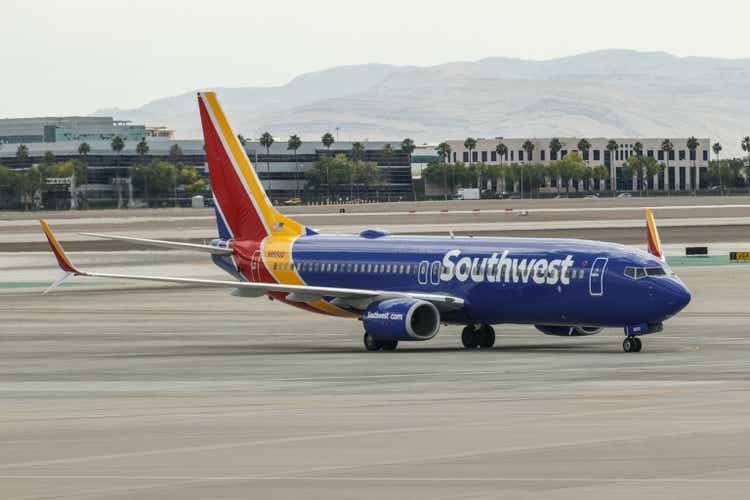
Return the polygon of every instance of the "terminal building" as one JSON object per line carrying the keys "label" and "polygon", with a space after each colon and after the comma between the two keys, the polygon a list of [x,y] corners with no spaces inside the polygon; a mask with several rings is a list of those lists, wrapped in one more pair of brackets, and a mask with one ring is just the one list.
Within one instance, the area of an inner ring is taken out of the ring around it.
{"label": "terminal building", "polygon": [[50,143],[69,141],[80,142],[107,141],[119,136],[127,141],[138,141],[147,135],[147,128],[143,125],[134,125],[126,121],[118,121],[110,117],[48,117],[0,119],[0,143],[17,144]]}
{"label": "terminal building", "polygon": [[[647,180],[649,189],[659,191],[690,191],[696,183],[693,161],[700,172],[701,185],[697,188],[706,188],[707,171],[709,166],[711,142],[709,138],[699,138],[694,158],[687,146],[688,138],[670,138],[674,150],[668,153],[660,149],[665,138],[586,138],[590,144],[589,151],[578,151],[589,166],[605,165],[611,170],[614,163],[616,174],[616,185],[618,190],[627,191],[637,189],[636,180],[623,178],[621,167],[631,155],[635,155],[634,146],[638,141],[643,145],[643,156],[655,158],[667,167],[664,172]],[[570,137],[558,137],[563,148],[556,154],[549,148],[552,138],[507,138],[477,139],[476,147],[469,151],[464,145],[464,140],[453,140],[447,141],[451,148],[450,162],[476,163],[480,162],[497,164],[501,163],[540,164],[546,165],[565,156],[569,151],[577,151],[580,138]],[[496,149],[501,142],[509,150],[503,159],[499,158]],[[530,158],[524,150],[523,145],[529,139],[535,146]],[[613,156],[606,147],[612,139],[618,144]],[[610,179],[605,185],[601,189],[609,189]]]}

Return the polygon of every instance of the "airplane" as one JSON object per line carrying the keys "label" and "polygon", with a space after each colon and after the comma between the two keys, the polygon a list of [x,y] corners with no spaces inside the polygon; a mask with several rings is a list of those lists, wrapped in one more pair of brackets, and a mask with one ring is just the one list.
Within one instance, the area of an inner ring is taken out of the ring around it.
{"label": "airplane", "polygon": [[461,342],[466,349],[491,348],[495,342],[494,325],[509,324],[533,325],[542,333],[553,336],[574,337],[594,335],[609,327],[624,328],[623,351],[641,352],[641,336],[662,331],[664,322],[682,310],[692,298],[689,290],[667,265],[653,214],[646,208],[647,252],[619,244],[574,239],[392,235],[380,229],[366,229],[357,234],[321,234],[278,212],[269,200],[256,173],[213,92],[200,92],[197,96],[219,236],[206,245],[85,232],[94,237],[209,253],[214,263],[234,279],[218,280],[100,273],[80,270],[73,264],[44,220],[39,220],[64,276],[44,292],[50,291],[72,276],[193,284],[232,289],[231,295],[250,298],[264,296],[312,312],[361,320],[364,330],[363,340],[366,351],[394,351],[400,342],[433,340],[442,325],[462,325]]}

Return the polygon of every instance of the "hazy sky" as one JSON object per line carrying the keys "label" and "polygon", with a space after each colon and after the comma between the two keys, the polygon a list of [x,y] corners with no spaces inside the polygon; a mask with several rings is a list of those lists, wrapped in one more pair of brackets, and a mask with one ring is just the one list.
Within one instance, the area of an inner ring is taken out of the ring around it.
{"label": "hazy sky", "polygon": [[370,62],[422,65],[495,56],[547,59],[600,49],[617,48],[666,51],[681,56],[696,55],[735,58],[750,58],[748,38],[750,2],[722,0],[707,2],[660,0],[617,2],[594,0],[454,1],[390,0],[244,1],[217,0],[0,0],[0,117],[63,114],[86,114],[103,107],[135,107],[157,98],[210,86],[282,85],[297,74],[343,64]]}

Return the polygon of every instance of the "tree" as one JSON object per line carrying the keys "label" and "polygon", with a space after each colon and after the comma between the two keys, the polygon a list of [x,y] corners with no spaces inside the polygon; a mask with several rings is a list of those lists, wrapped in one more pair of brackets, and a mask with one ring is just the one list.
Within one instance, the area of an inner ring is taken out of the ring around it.
{"label": "tree", "polygon": [[177,163],[181,162],[183,159],[183,152],[179,144],[174,143],[169,150],[169,158],[170,162]]}
{"label": "tree", "polygon": [[120,155],[124,147],[124,140],[117,134],[112,140],[110,144],[112,150],[115,154],[116,158],[116,163],[115,178],[118,200],[118,209],[122,207],[122,194],[121,185],[119,177],[119,173]]}
{"label": "tree", "polygon": [[451,146],[446,142],[442,142],[437,146],[436,150],[441,158],[443,159],[443,165],[442,170],[443,176],[444,198],[447,202],[448,184],[447,178],[448,166],[449,158],[452,151]]}
{"label": "tree", "polygon": [[302,142],[298,135],[294,134],[289,137],[287,144],[287,150],[292,150],[294,154],[295,168],[295,197],[298,197],[299,189],[299,166],[297,160],[297,151],[302,144]]}
{"label": "tree", "polygon": [[699,145],[699,142],[696,137],[692,136],[687,140],[686,146],[690,152],[690,156],[692,163],[694,175],[694,182],[692,183],[692,187],[693,193],[697,193],[697,189],[700,184],[700,174],[696,164],[697,156],[697,149]]}
{"label": "tree", "polygon": [[[365,148],[363,144],[359,142],[352,143],[351,156],[355,163],[363,158],[365,153]],[[350,200],[353,200],[354,190],[355,174],[355,170],[354,165],[351,169],[350,188]]]}
{"label": "tree", "polygon": [[664,166],[652,157],[641,158],[641,162],[640,168],[644,176],[643,185],[645,189],[647,196],[648,194],[648,183],[647,179],[653,178],[656,175],[663,171]]}
{"label": "tree", "polygon": [[577,147],[578,151],[582,152],[582,156],[586,159],[587,165],[589,162],[589,153],[591,146],[590,142],[585,138],[583,138],[578,142]]}
{"label": "tree", "polygon": [[669,165],[670,157],[674,149],[673,142],[669,139],[664,139],[661,144],[661,149],[664,153],[666,164],[665,173],[666,171],[665,178],[665,189],[669,190],[668,182],[669,170]]}
{"label": "tree", "polygon": [[140,142],[136,145],[136,152],[139,157],[140,157],[140,161],[143,162],[145,156],[149,153],[150,149],[150,148],[145,138],[142,138]]}
{"label": "tree", "polygon": [[467,149],[468,153],[469,164],[471,165],[473,159],[472,156],[472,151],[476,148],[477,142],[477,140],[471,137],[469,137],[465,139],[464,143],[464,147]]}
{"label": "tree", "polygon": [[[720,154],[723,148],[719,142],[715,142],[712,147],[714,153],[716,157],[716,163],[718,168],[720,169]],[[720,190],[723,195],[724,189],[722,179],[720,171],[719,171],[717,176],[719,181]]]}
{"label": "tree", "polygon": [[270,147],[274,144],[274,139],[272,135],[267,131],[261,135],[259,143],[264,147],[266,151],[267,175],[267,184],[266,189],[270,196],[271,185],[270,162]]}
{"label": "tree", "polygon": [[566,187],[567,194],[570,192],[570,180],[579,180],[583,175],[583,170],[586,166],[577,151],[571,151],[565,155],[562,160],[557,161],[557,172]]}
{"label": "tree", "polygon": [[741,144],[742,150],[748,153],[748,166],[750,166],[750,136],[746,136],[742,141]]}
{"label": "tree", "polygon": [[599,165],[592,168],[592,176],[601,186],[601,182],[606,180],[609,176],[609,169],[603,165]]}
{"label": "tree", "polygon": [[[150,148],[144,136],[136,146],[136,153],[138,154],[140,163],[143,164],[145,160],[145,156],[149,153]],[[146,204],[148,207],[149,200],[148,177],[146,175],[144,186],[144,196]],[[133,177],[133,173],[131,170],[131,178]]]}
{"label": "tree", "polygon": [[328,193],[330,193],[332,187],[340,195],[340,188],[345,185],[349,184],[352,178],[352,173],[353,163],[343,154],[338,154],[334,156],[324,156],[317,160],[310,169],[305,172],[306,184],[306,189],[315,192],[320,192],[324,184]]}
{"label": "tree", "polygon": [[244,147],[247,145],[247,141],[242,134],[238,134],[237,137],[241,145]]}
{"label": "tree", "polygon": [[90,152],[90,147],[88,143],[84,142],[83,142],[79,145],[78,150],[78,154],[85,159]]}
{"label": "tree", "polygon": [[[409,166],[411,169],[411,163],[412,155],[416,147],[414,141],[409,138],[405,138],[401,143],[401,148],[402,152],[406,153],[408,158]],[[416,201],[416,193],[412,177],[410,172],[410,178],[412,190],[414,201]]]}
{"label": "tree", "polygon": [[613,198],[616,194],[617,186],[616,178],[615,154],[619,146],[615,140],[609,140],[606,148],[609,152],[610,158],[610,185]]}
{"label": "tree", "polygon": [[78,155],[82,158],[82,162],[84,167],[81,172],[81,176],[76,178],[80,181],[78,182],[83,181],[84,188],[83,193],[83,200],[84,208],[88,208],[88,202],[87,191],[88,187],[87,168],[88,166],[87,161],[87,157],[91,149],[89,144],[83,141],[78,148]]}
{"label": "tree", "polygon": [[[507,178],[505,174],[505,170],[503,167],[503,162],[507,157],[508,151],[508,147],[501,142],[496,145],[495,150],[498,156],[500,167],[501,174],[503,178],[503,183],[506,184]],[[506,187],[508,186],[503,186]]]}
{"label": "tree", "polygon": [[550,157],[551,160],[558,160],[557,155],[562,148],[562,144],[558,138],[552,138],[549,144],[549,148],[551,152]]}
{"label": "tree", "polygon": [[45,168],[47,168],[54,164],[56,161],[55,154],[50,151],[45,151],[43,158],[42,163]]}
{"label": "tree", "polygon": [[[533,142],[527,139],[522,145],[522,149],[526,152],[527,158],[527,162],[532,162],[532,156],[535,146]],[[521,173],[521,199],[523,199],[524,192],[523,185],[523,167]]]}
{"label": "tree", "polygon": [[[321,141],[328,151],[329,156],[330,154],[330,148],[335,142],[333,135],[327,132],[321,137]],[[328,174],[326,174],[326,178],[327,194],[327,199],[331,198],[330,197],[330,184],[328,180]]]}
{"label": "tree", "polygon": [[28,147],[24,144],[20,144],[22,145],[19,145],[16,151],[16,157],[19,161],[24,163],[28,161],[29,159],[29,151]]}
{"label": "tree", "polygon": [[645,177],[643,177],[642,159],[643,155],[643,144],[639,141],[634,143],[633,149],[636,154],[638,160],[637,171],[637,182],[639,192],[642,192],[643,188],[643,182],[645,181]]}

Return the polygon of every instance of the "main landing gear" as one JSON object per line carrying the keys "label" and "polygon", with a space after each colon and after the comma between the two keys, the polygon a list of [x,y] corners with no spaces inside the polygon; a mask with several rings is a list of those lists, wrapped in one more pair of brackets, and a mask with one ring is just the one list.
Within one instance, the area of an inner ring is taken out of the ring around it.
{"label": "main landing gear", "polygon": [[385,341],[387,340],[377,340],[370,335],[369,333],[365,332],[363,339],[364,344],[366,351],[392,351],[396,350],[398,344],[398,340]]}
{"label": "main landing gear", "polygon": [[629,336],[624,339],[623,344],[623,348],[624,352],[628,353],[633,352],[640,352],[642,348],[642,341],[637,337],[633,336]]}
{"label": "main landing gear", "polygon": [[468,349],[475,348],[492,348],[495,342],[495,332],[491,325],[484,324],[479,325],[468,325],[463,329],[461,338],[463,346]]}

